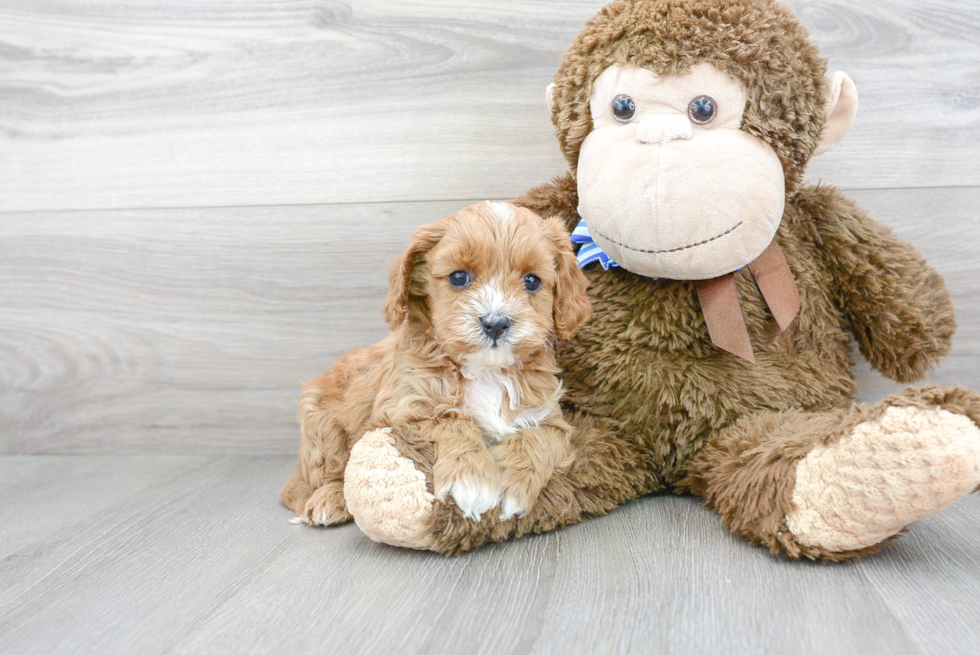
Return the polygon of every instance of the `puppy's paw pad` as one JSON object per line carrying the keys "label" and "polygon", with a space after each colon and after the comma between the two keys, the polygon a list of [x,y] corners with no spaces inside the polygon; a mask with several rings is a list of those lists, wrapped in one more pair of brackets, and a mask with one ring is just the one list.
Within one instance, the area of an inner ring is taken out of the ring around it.
{"label": "puppy's paw pad", "polygon": [[452,486],[449,491],[456,504],[463,512],[464,517],[478,522],[482,515],[496,507],[500,504],[502,495],[500,489],[484,483],[474,483],[458,480]]}

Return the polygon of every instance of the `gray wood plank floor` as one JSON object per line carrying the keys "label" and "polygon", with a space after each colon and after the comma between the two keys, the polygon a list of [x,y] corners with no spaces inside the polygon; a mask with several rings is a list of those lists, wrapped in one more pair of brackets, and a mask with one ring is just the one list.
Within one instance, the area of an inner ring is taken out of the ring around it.
{"label": "gray wood plank floor", "polygon": [[0,465],[0,652],[7,653],[484,653],[603,653],[976,653],[980,648],[980,608],[975,601],[980,582],[980,497],[971,496],[941,515],[924,520],[884,552],[848,565],[828,566],[783,561],[727,535],[716,518],[690,498],[648,497],[588,523],[450,559],[373,544],[353,525],[321,530],[287,524],[289,512],[276,501],[276,491],[294,464],[287,456],[5,457]]}

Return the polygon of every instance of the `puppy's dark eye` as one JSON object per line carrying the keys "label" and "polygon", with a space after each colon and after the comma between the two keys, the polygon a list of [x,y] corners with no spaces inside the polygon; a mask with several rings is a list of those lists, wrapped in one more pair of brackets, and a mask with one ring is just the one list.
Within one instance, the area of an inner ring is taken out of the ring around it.
{"label": "puppy's dark eye", "polygon": [[525,289],[529,292],[535,292],[539,290],[541,286],[541,282],[540,278],[533,274],[529,274],[524,277],[524,283]]}
{"label": "puppy's dark eye", "polygon": [[717,107],[715,101],[709,96],[703,95],[692,100],[689,106],[688,111],[689,116],[692,121],[698,124],[706,124],[711,122],[714,118],[717,112]]}
{"label": "puppy's dark eye", "polygon": [[620,94],[615,97],[612,102],[612,107],[613,113],[616,119],[622,122],[628,122],[634,117],[636,109],[635,103],[631,97],[624,94]]}
{"label": "puppy's dark eye", "polygon": [[448,280],[451,286],[458,289],[466,288],[470,282],[470,275],[464,271],[455,271],[448,276]]}

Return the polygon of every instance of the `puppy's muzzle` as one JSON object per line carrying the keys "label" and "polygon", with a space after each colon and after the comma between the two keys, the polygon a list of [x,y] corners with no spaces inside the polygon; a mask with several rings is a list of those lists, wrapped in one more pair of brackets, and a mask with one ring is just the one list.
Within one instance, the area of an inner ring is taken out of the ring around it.
{"label": "puppy's muzzle", "polygon": [[484,334],[489,337],[495,346],[501,338],[505,335],[512,325],[512,321],[508,317],[494,316],[485,316],[480,319],[480,323]]}

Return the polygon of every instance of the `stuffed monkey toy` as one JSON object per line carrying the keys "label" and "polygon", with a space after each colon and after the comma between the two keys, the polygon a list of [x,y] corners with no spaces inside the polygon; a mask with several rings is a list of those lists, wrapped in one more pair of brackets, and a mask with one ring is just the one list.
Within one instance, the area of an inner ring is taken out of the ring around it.
{"label": "stuffed monkey toy", "polygon": [[804,28],[788,8],[774,0],[614,0],[589,22],[568,49],[548,93],[559,143],[570,167],[568,174],[529,191],[515,202],[545,217],[558,216],[575,235],[595,314],[575,338],[556,344],[565,385],[564,413],[574,430],[574,456],[522,516],[501,520],[498,509],[470,521],[451,501],[432,496],[433,448],[424,434],[370,433],[357,444],[346,470],[345,497],[361,530],[378,541],[455,555],[483,544],[555,529],[601,515],[646,493],[694,493],[737,535],[787,557],[838,561],[875,551],[917,519],[944,509],[980,485],[980,395],[963,388],[913,387],[870,406],[857,404],[848,347],[852,337],[873,367],[893,380],[911,382],[923,377],[950,348],[955,316],[943,280],[917,252],[832,187],[803,184],[806,162],[839,142],[856,116],[856,87],[844,73],[830,73]]}

